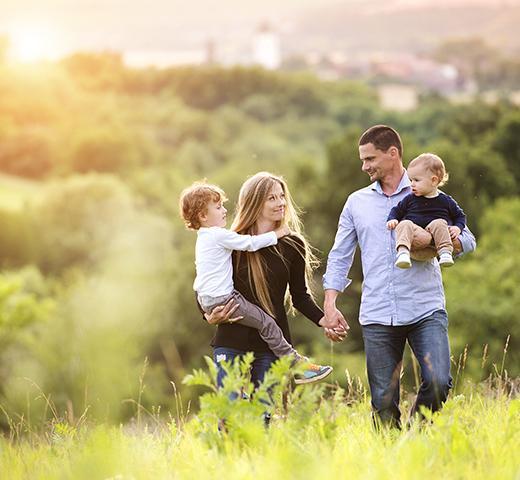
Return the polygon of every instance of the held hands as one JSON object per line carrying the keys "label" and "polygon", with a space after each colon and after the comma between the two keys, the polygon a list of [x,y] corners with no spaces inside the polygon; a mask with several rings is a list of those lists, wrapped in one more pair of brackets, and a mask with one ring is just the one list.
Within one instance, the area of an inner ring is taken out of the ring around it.
{"label": "held hands", "polygon": [[331,340],[335,342],[340,342],[346,337],[350,328],[343,314],[337,309],[335,305],[331,305],[329,306],[325,306],[325,316],[319,321],[319,325],[324,328],[324,334]]}
{"label": "held hands", "polygon": [[343,330],[332,329],[328,328],[324,328],[324,333],[326,337],[330,340],[334,342],[339,342],[343,341],[346,337],[348,333],[347,331]]}
{"label": "held hands", "polygon": [[395,219],[394,219],[387,222],[387,227],[390,231],[391,230],[395,229],[399,222]]}
{"label": "held hands", "polygon": [[461,231],[461,230],[459,227],[455,226],[449,226],[448,228],[450,235],[451,239],[454,240],[460,235]]}
{"label": "held hands", "polygon": [[278,239],[284,236],[286,236],[290,234],[291,232],[288,226],[282,226],[275,230],[275,234],[276,233]]}
{"label": "held hands", "polygon": [[204,315],[208,323],[212,325],[215,325],[227,323],[232,323],[237,321],[243,319],[243,316],[232,317],[233,314],[239,306],[232,298],[224,305],[218,306],[213,309],[210,314],[206,314]]}

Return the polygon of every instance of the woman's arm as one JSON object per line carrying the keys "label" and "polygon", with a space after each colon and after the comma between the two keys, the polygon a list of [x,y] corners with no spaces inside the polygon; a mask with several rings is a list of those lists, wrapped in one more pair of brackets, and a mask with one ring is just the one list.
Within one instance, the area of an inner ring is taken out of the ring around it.
{"label": "woman's arm", "polygon": [[307,318],[317,325],[324,316],[323,312],[313,299],[308,288],[305,276],[305,246],[302,240],[294,236],[289,237],[297,244],[297,247],[287,242],[284,249],[288,252],[289,260],[289,289],[291,297],[292,305]]}
{"label": "woman's arm", "polygon": [[217,325],[227,323],[232,323],[236,321],[240,320],[244,317],[242,316],[233,317],[233,314],[239,306],[234,299],[230,299],[225,305],[215,307],[210,314],[205,313],[197,300],[197,305],[203,316],[208,323],[212,325]]}

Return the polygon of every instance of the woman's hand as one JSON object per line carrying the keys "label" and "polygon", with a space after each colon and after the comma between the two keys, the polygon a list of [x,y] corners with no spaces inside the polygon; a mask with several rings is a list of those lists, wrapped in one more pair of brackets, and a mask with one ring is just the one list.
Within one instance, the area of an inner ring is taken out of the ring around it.
{"label": "woman's hand", "polygon": [[345,330],[340,330],[332,328],[324,328],[324,333],[326,337],[330,340],[334,342],[339,342],[343,341],[346,337],[347,335],[347,331]]}
{"label": "woman's hand", "polygon": [[205,314],[204,316],[210,325],[217,325],[227,323],[232,323],[237,321],[243,319],[243,316],[232,317],[233,313],[238,309],[239,305],[234,299],[230,299],[225,305],[218,306],[214,308],[210,314]]}

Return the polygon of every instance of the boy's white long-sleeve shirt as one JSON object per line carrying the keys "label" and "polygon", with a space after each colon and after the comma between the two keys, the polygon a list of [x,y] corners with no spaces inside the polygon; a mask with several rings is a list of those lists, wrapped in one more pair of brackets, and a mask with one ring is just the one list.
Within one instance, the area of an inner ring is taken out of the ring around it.
{"label": "boy's white long-sleeve shirt", "polygon": [[233,250],[248,251],[252,252],[278,243],[278,238],[274,231],[258,235],[244,235],[219,227],[203,227],[198,230],[195,254],[196,276],[193,287],[199,295],[217,297],[230,294],[234,290],[233,279],[232,260],[231,256]]}

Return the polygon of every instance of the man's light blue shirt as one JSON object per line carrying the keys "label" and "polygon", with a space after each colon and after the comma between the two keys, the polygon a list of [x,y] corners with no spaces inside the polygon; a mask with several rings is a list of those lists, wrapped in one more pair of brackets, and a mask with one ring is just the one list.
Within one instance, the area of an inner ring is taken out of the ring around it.
{"label": "man's light blue shirt", "polygon": [[[323,280],[323,289],[333,289],[341,292],[352,282],[347,276],[353,262],[356,246],[360,246],[363,275],[362,295],[359,320],[362,325],[373,323],[398,326],[414,323],[440,309],[445,309],[445,299],[440,268],[436,258],[429,261],[420,262],[412,260],[412,268],[406,269],[395,267],[396,252],[395,247],[395,232],[387,228],[386,221],[391,208],[411,192],[410,181],[405,172],[397,189],[392,195],[388,196],[383,192],[380,183],[376,182],[351,194],[348,198],[341,214],[334,244],[328,256],[327,267]],[[476,244],[474,236],[466,226],[459,237],[464,253],[474,251]]]}

